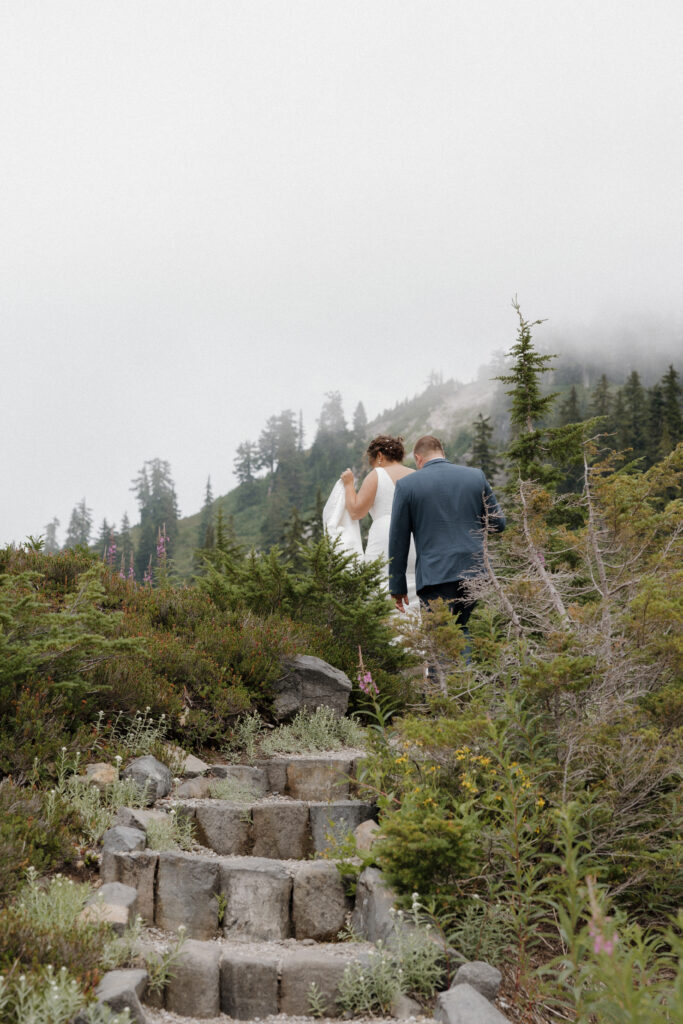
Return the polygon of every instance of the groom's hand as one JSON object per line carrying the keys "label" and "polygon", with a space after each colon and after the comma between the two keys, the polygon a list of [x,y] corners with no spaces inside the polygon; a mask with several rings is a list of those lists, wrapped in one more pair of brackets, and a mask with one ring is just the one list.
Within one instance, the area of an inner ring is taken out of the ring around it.
{"label": "groom's hand", "polygon": [[396,608],[401,612],[405,612],[409,605],[408,595],[406,594],[401,595],[391,594],[392,598],[394,599]]}

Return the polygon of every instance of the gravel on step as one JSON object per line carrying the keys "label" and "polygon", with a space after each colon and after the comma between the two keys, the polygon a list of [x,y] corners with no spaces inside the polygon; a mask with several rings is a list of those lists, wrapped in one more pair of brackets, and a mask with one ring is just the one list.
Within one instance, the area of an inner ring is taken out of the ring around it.
{"label": "gravel on step", "polygon": [[[290,1016],[283,1014],[273,1015],[262,1018],[255,1018],[251,1021],[236,1021],[223,1013],[218,1017],[198,1019],[180,1016],[165,1010],[154,1010],[145,1005],[144,1010],[148,1024],[344,1024],[340,1018],[317,1018],[310,1016]],[[354,1017],[350,1024],[398,1024],[397,1019],[389,1017]],[[434,1024],[432,1016],[417,1015],[406,1018],[419,1024]]]}

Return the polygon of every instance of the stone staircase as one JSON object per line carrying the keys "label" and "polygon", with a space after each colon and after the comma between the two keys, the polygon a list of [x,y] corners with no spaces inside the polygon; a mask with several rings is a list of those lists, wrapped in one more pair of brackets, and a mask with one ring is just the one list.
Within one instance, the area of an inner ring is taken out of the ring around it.
{"label": "stone staircase", "polygon": [[[207,776],[187,780],[149,810],[121,809],[116,826],[105,837],[101,871],[102,881],[130,887],[137,895],[129,914],[139,914],[159,947],[173,942],[182,925],[187,938],[162,997],[148,1000],[144,972],[118,971],[120,985],[135,991],[117,1005],[128,1005],[134,1020],[152,1020],[159,1007],[194,1020],[217,1017],[222,1013],[239,1020],[254,1020],[277,1014],[310,1016],[312,985],[327,1017],[340,1014],[336,1002],[341,979],[348,962],[366,959],[373,948],[372,941],[344,943],[335,940],[355,913],[355,926],[367,933],[367,912],[353,906],[334,861],[312,858],[326,849],[331,833],[339,837],[376,816],[374,806],[357,798],[355,786],[357,753],[276,757],[252,766],[212,765]],[[197,844],[191,852],[159,852],[146,848],[146,830],[150,821],[173,811],[193,819]],[[225,777],[250,786],[257,796],[249,805],[212,798],[207,793],[212,782]],[[118,979],[106,976],[110,988]],[[117,999],[108,998],[113,1009]]]}

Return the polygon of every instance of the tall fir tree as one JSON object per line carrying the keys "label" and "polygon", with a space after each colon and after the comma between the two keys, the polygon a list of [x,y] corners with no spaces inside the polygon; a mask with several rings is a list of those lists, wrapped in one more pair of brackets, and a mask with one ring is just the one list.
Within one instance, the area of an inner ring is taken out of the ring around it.
{"label": "tall fir tree", "polygon": [[166,461],[157,458],[145,462],[137,477],[133,480],[131,489],[135,494],[140,508],[140,536],[135,558],[136,574],[141,580],[147,571],[151,560],[153,566],[156,562],[157,552],[157,543],[160,532],[164,533],[167,539],[165,545],[165,559],[168,563],[172,558],[177,537],[179,513],[174,483],[171,474],[170,464]]}
{"label": "tall fir tree", "polygon": [[50,523],[46,524],[45,529],[44,551],[49,554],[56,554],[59,550],[59,545],[57,539],[57,530],[60,525],[60,520],[54,516]]}
{"label": "tall fir tree", "polygon": [[630,459],[640,459],[647,456],[647,397],[638,372],[634,369],[630,374],[621,390],[624,404],[624,412],[625,416],[624,429],[625,447],[631,449]]}
{"label": "tall fir tree", "polygon": [[211,547],[213,543],[208,543],[209,537],[209,532],[213,533],[213,503],[214,499],[211,484],[211,479],[209,474],[207,481],[204,498],[204,502],[202,507],[197,539],[197,546],[200,548]]}
{"label": "tall fir tree", "polygon": [[567,396],[559,406],[558,411],[558,425],[563,426],[580,422],[582,418],[577,393],[576,386],[572,385]]}
{"label": "tall fir tree", "polygon": [[471,449],[471,456],[468,461],[468,465],[481,468],[490,483],[494,482],[496,476],[501,471],[492,442],[493,428],[490,423],[490,417],[484,417],[480,412],[473,425],[473,437]]}
{"label": "tall fir tree", "polygon": [[122,517],[120,530],[117,539],[119,556],[126,571],[131,562],[131,558],[134,554],[134,547],[132,537],[129,517],[126,511]]}
{"label": "tall fir tree", "polygon": [[72,511],[71,516],[66,536],[65,543],[65,548],[73,548],[80,545],[85,546],[89,545],[93,526],[92,510],[87,507],[86,500],[84,497],[79,504]]}
{"label": "tall fir tree", "polygon": [[655,464],[661,457],[662,442],[664,430],[664,417],[665,405],[662,385],[658,383],[647,390],[646,450],[648,467]]}
{"label": "tall fir tree", "polygon": [[662,448],[668,450],[662,450],[661,458],[674,449],[683,438],[683,415],[681,409],[681,400],[682,390],[678,373],[671,364],[662,378],[661,383],[664,403]]}
{"label": "tall fir tree", "polygon": [[590,397],[589,411],[591,416],[598,416],[606,418],[606,426],[612,411],[613,400],[606,374],[602,373]]}
{"label": "tall fir tree", "polygon": [[254,479],[257,470],[258,458],[257,446],[252,441],[243,441],[237,448],[235,457],[233,462],[234,472],[239,484],[243,485],[251,483]]}

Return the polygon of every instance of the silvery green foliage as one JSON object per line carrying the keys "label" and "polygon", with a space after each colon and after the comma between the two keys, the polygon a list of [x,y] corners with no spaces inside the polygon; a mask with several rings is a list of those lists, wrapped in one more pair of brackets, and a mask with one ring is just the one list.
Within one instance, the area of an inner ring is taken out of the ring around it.
{"label": "silvery green foliage", "polygon": [[388,1010],[394,998],[402,992],[402,972],[396,958],[379,942],[377,948],[369,952],[367,962],[354,961],[346,967],[339,986],[338,1004],[343,1012],[353,1015],[383,1013]]}
{"label": "silvery green foliage", "polygon": [[20,908],[26,910],[31,919],[41,922],[43,927],[56,933],[68,930],[73,924],[77,916],[85,906],[92,892],[91,886],[86,883],[75,883],[58,873],[45,888],[40,886],[35,868],[31,867],[26,871],[26,884],[19,893],[17,904]]}
{"label": "silvery green foliage", "polygon": [[151,993],[158,995],[163,991],[173,974],[173,969],[178,959],[186,939],[186,929],[182,924],[178,929],[176,941],[162,954],[150,953],[146,958],[146,966],[148,973],[148,988]]}
{"label": "silvery green foliage", "polygon": [[258,748],[258,742],[264,730],[263,723],[258,713],[255,711],[249,714],[241,715],[237,720],[234,727],[232,736],[224,752],[228,760],[238,761],[241,756],[245,756],[248,763],[253,764],[256,759]]}
{"label": "silvery green foliage", "polygon": [[248,804],[252,803],[258,799],[259,795],[256,789],[251,784],[232,777],[212,781],[209,787],[209,793],[212,798],[229,801],[235,803],[244,804]]}
{"label": "silvery green foliage", "polygon": [[346,747],[365,747],[365,731],[354,719],[337,717],[331,708],[320,706],[312,712],[304,709],[298,713],[290,724],[279,726],[262,741],[262,750],[264,754],[308,752],[334,750]]}
{"label": "silvery green foliage", "polygon": [[112,934],[104,949],[100,965],[102,972],[107,972],[129,963],[137,953],[137,949],[143,926],[143,921],[140,915],[137,915],[132,925],[125,929],[122,935]]}
{"label": "silvery green foliage", "polygon": [[176,810],[172,808],[165,819],[155,819],[150,821],[147,826],[147,848],[161,851],[179,849],[188,851],[192,849],[194,838],[194,822],[184,814],[178,814]]}
{"label": "silvery green foliage", "polygon": [[[65,967],[56,972],[52,965],[48,965],[39,972],[28,975],[23,974],[9,980],[0,975],[0,1018],[4,1024],[68,1024],[85,1005],[86,998],[78,982],[69,975]],[[86,1009],[83,1014],[90,1024],[129,1024],[130,1018],[127,1010],[120,1014],[113,1014],[108,1007],[93,1006]]]}

